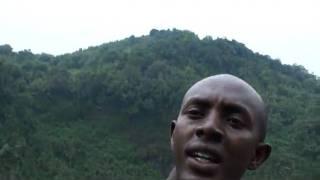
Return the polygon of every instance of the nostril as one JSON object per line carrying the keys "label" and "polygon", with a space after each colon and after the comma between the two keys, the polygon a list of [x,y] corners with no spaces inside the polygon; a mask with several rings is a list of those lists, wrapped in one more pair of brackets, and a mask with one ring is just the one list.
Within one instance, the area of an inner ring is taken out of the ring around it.
{"label": "nostril", "polygon": [[213,132],[212,137],[215,141],[216,142],[221,142],[222,140],[222,134],[220,132],[214,131],[214,134]]}
{"label": "nostril", "polygon": [[217,130],[212,128],[199,127],[197,128],[196,129],[195,133],[198,138],[203,138],[211,141],[218,142],[216,143],[222,142],[223,136],[221,132]]}
{"label": "nostril", "polygon": [[201,137],[203,136],[204,132],[205,131],[201,128],[197,128],[196,131],[196,136]]}

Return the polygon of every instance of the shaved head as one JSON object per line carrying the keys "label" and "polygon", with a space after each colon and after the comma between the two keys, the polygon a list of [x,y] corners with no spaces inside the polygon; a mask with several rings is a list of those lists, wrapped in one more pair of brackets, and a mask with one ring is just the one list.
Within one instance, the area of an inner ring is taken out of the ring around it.
{"label": "shaved head", "polygon": [[205,93],[211,93],[210,91],[213,89],[221,89],[222,92],[227,92],[235,96],[241,94],[241,98],[250,102],[251,108],[253,108],[256,112],[255,118],[258,126],[259,136],[260,141],[263,141],[265,139],[267,124],[267,113],[265,104],[263,100],[253,87],[243,80],[235,76],[228,74],[218,74],[220,75],[211,76],[203,79],[199,81],[189,88],[185,95],[183,99],[182,106],[191,98],[198,95],[204,91],[209,91]]}

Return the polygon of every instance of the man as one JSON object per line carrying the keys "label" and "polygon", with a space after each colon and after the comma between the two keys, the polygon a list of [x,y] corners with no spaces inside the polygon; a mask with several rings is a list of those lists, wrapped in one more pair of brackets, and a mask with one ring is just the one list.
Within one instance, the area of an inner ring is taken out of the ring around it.
{"label": "man", "polygon": [[264,142],[266,127],[267,115],[264,103],[259,94],[248,84],[244,81],[232,75],[223,74],[209,77],[202,80],[193,85],[185,94],[177,120],[172,121],[171,128],[171,148],[174,154],[175,162],[175,167],[170,174],[167,180],[240,180],[246,169],[253,170],[257,169],[268,157],[271,151],[271,147]]}

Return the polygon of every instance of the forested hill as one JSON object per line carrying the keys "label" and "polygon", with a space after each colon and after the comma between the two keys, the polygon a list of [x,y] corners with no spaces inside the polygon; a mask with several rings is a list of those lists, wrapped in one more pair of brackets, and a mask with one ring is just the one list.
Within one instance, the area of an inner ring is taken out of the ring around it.
{"label": "forested hill", "polygon": [[312,180],[320,178],[320,80],[301,66],[284,65],[278,60],[253,52],[237,41],[207,37],[200,39],[193,32],[174,30],[151,30],[150,35],[139,37],[132,36],[123,40],[109,43],[68,54],[54,56],[47,54],[34,54],[28,50],[13,52],[9,44],[0,46],[0,179],[17,180],[99,180],[103,179],[114,180],[160,180],[165,178],[172,164],[169,146],[169,125],[171,120],[176,118],[183,95],[190,85],[206,76],[222,73],[230,73],[245,79],[258,90],[266,101],[270,114],[267,141],[273,145],[273,151],[270,159],[259,171],[247,173],[247,179],[271,180],[296,179]]}

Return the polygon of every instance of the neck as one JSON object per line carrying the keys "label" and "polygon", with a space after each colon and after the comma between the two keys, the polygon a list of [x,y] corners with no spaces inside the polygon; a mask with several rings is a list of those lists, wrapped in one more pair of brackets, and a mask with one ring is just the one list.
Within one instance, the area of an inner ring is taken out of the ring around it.
{"label": "neck", "polygon": [[168,180],[177,180],[176,172],[176,168],[173,168],[170,173],[167,179]]}

